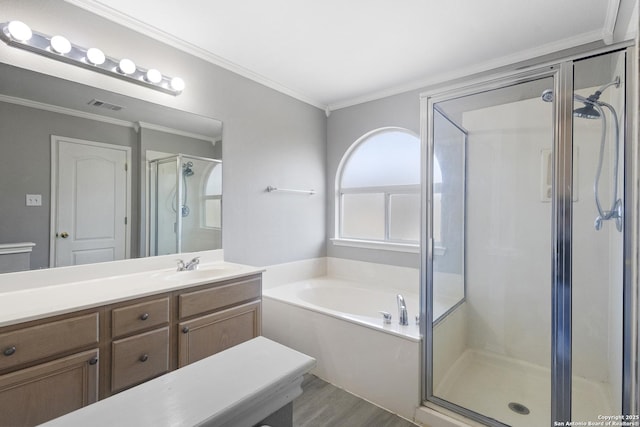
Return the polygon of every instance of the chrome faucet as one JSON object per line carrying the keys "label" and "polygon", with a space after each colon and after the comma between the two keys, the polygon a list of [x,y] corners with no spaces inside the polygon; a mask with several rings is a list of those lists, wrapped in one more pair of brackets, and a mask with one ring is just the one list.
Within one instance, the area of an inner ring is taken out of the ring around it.
{"label": "chrome faucet", "polygon": [[177,271],[190,271],[197,270],[200,262],[199,257],[195,257],[190,261],[185,264],[186,263],[182,260],[180,258],[177,262]]}
{"label": "chrome faucet", "polygon": [[397,294],[397,298],[399,317],[399,324],[402,325],[408,325],[408,315],[406,306],[405,301],[402,295],[401,294]]}

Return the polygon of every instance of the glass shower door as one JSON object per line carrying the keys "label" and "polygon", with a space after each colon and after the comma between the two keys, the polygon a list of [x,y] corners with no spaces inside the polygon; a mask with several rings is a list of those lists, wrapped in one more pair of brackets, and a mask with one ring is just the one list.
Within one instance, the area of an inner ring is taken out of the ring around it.
{"label": "glass shower door", "polygon": [[[426,165],[427,181],[425,192],[426,230],[424,270],[425,358],[425,404],[441,406],[491,426],[598,425],[612,416],[637,422],[633,411],[637,404],[635,375],[634,292],[637,261],[633,256],[637,237],[630,233],[638,216],[630,202],[638,192],[632,172],[637,169],[635,148],[624,140],[630,129],[625,116],[628,94],[633,93],[625,79],[632,71],[631,48],[574,61],[425,98],[421,104],[428,124]],[[456,303],[446,299],[448,289],[463,288]]]}
{"label": "glass shower door", "polygon": [[[541,101],[540,94],[546,89],[554,87],[554,77],[533,78],[504,87],[482,91],[435,103],[433,110],[433,161],[428,168],[432,172],[430,198],[433,212],[429,235],[432,240],[431,294],[428,298],[428,319],[434,322],[432,333],[431,383],[430,400],[487,423],[537,427],[548,424],[551,417],[551,361],[552,219],[551,186],[554,131],[554,112],[552,104]],[[457,287],[459,298],[453,309],[442,312],[441,306],[449,307],[446,296]]]}
{"label": "glass shower door", "polygon": [[149,210],[150,214],[149,221],[150,226],[149,243],[150,255],[162,255],[179,253],[178,240],[178,226],[179,218],[178,213],[179,207],[177,202],[179,189],[178,168],[178,161],[176,157],[172,157],[155,160],[150,163],[150,203]]}
{"label": "glass shower door", "polygon": [[624,161],[625,51],[577,61],[574,65],[573,139],[574,153],[574,167],[579,169],[573,188],[574,199],[572,221],[573,226],[572,309],[572,395],[571,408],[572,420],[597,423],[602,421],[602,416],[622,414],[623,364],[623,339],[624,247]]}

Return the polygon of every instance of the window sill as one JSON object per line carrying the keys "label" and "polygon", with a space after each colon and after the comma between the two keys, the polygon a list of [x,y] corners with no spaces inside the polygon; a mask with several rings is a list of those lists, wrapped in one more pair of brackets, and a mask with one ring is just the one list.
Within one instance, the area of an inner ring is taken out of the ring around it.
{"label": "window sill", "polygon": [[420,246],[417,244],[408,244],[389,242],[385,242],[362,240],[338,238],[331,238],[332,243],[337,246],[342,246],[360,248],[392,251],[398,252],[415,253],[420,253]]}
{"label": "window sill", "polygon": [[[417,244],[407,244],[388,242],[371,241],[354,239],[335,238],[331,238],[332,243],[337,246],[353,247],[358,248],[393,251],[397,252],[416,253],[420,253],[420,246]],[[440,246],[434,246],[434,256],[444,256],[448,248]]]}

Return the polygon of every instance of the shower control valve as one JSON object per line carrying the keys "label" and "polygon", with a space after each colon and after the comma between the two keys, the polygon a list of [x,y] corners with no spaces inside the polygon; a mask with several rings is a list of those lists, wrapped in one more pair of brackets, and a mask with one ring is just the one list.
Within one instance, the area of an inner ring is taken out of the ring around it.
{"label": "shower control valve", "polygon": [[384,324],[391,324],[392,320],[392,316],[389,312],[383,311],[379,311],[379,313],[383,316],[383,320]]}

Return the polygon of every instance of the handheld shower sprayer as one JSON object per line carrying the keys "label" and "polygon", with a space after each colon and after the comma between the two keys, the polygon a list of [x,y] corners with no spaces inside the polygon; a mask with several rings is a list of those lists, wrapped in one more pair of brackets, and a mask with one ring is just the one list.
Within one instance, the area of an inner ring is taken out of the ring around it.
{"label": "handheld shower sprayer", "polygon": [[[573,95],[574,100],[581,102],[585,106],[574,109],[573,113],[574,117],[589,119],[600,119],[602,122],[599,155],[594,182],[594,192],[595,202],[598,214],[594,222],[594,228],[599,231],[602,227],[603,221],[615,219],[616,227],[618,231],[622,231],[622,201],[618,197],[619,142],[619,128],[618,117],[615,108],[606,102],[600,101],[600,97],[605,90],[612,86],[619,88],[620,84],[620,77],[616,76],[614,80],[602,86],[586,98],[577,94]],[[613,188],[612,193],[612,200],[609,210],[604,210],[601,205],[600,198],[599,183],[603,165],[603,159],[605,155],[605,148],[607,133],[607,118],[603,108],[608,109],[611,113],[614,130],[614,145],[612,184]],[[554,94],[552,89],[545,89],[541,95],[541,99],[545,102],[552,102],[554,99]]]}

